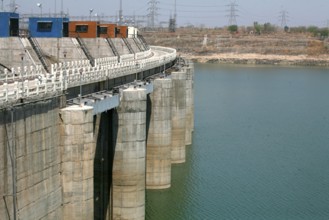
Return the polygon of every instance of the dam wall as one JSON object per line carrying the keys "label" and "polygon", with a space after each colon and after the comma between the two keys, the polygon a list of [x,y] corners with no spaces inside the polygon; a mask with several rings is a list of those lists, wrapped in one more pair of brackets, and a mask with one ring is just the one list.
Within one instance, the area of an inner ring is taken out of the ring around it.
{"label": "dam wall", "polygon": [[[0,174],[0,195],[3,199],[0,203],[0,215],[3,220],[16,219],[32,220],[40,219],[145,219],[145,197],[146,189],[163,189],[171,186],[171,172],[173,137],[180,142],[178,157],[185,159],[186,136],[190,137],[193,130],[193,111],[193,82],[188,81],[193,79],[193,64],[183,60],[176,60],[175,50],[168,48],[153,47],[148,51],[138,52],[139,59],[136,59],[137,54],[122,54],[125,61],[118,63],[117,57],[110,56],[95,59],[95,66],[91,66],[89,60],[75,60],[67,54],[59,53],[64,62],[51,65],[50,73],[44,74],[40,68],[25,68],[23,75],[19,68],[13,72],[3,71],[5,77],[0,77]],[[57,39],[52,39],[50,49],[46,49],[47,40],[39,40],[39,44],[49,53],[49,57],[54,56],[58,53],[56,45]],[[74,39],[63,38],[62,43],[69,54],[71,49],[77,57],[80,52],[78,47],[68,47],[74,44]],[[99,102],[106,103],[117,97],[119,102],[117,106],[103,109],[92,103]],[[87,42],[89,50],[97,53],[98,41]],[[178,128],[173,127],[178,124]]]}
{"label": "dam wall", "polygon": [[1,219],[14,219],[14,199],[16,207],[17,219],[61,219],[63,215],[62,202],[61,157],[59,127],[59,119],[58,114],[61,107],[60,97],[49,99],[17,106],[11,109],[2,109],[0,112],[0,171],[0,194],[3,200],[0,203],[0,213]]}
{"label": "dam wall", "polygon": [[[90,38],[80,39],[83,45],[80,45],[76,38],[62,37],[64,38],[32,38],[32,39],[36,46],[32,45],[29,39],[25,37],[20,38],[18,37],[11,37],[7,38],[0,38],[0,74],[3,67],[10,70],[17,67],[21,68],[24,66],[34,66],[43,65],[42,62],[38,56],[41,56],[48,68],[53,64],[77,61],[78,60],[89,60],[82,48],[85,47],[88,53],[94,59],[98,59],[106,57],[111,57],[116,63],[119,59],[114,55],[113,49],[117,51],[122,58],[121,61],[125,61],[137,59],[143,59],[146,57],[138,55],[146,51],[141,46],[142,44],[140,39],[126,39],[133,50],[134,53],[131,53],[123,39],[117,38],[109,39],[113,44],[114,48],[111,47],[105,38]],[[44,72],[48,72],[45,69]]]}
{"label": "dam wall", "polygon": [[24,58],[22,61],[21,56],[22,53],[25,57],[25,54],[24,47],[20,39],[21,38],[14,37],[11,37],[7,38],[0,38],[0,64],[4,65],[7,68],[17,67],[28,66],[34,65],[33,60],[28,58],[28,59]]}

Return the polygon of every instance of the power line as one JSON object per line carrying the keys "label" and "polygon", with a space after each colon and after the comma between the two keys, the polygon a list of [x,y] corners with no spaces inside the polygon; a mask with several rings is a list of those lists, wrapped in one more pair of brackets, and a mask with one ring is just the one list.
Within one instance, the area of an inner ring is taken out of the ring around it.
{"label": "power line", "polygon": [[[228,11],[226,10],[201,10],[203,9],[195,10],[197,9],[191,10],[184,10],[178,9],[176,13],[178,14],[178,13],[182,14],[180,13],[192,13],[196,14],[194,13],[200,14],[201,12],[207,14],[214,13],[218,14],[218,12],[222,13],[226,13]],[[163,11],[167,11],[171,12],[173,11],[172,9],[163,7],[159,7],[158,10],[159,8],[161,12]]]}
{"label": "power line", "polygon": [[[185,4],[176,4],[176,6],[181,6],[185,8],[191,7],[204,8],[211,8],[222,7],[226,7],[226,5],[201,5]],[[168,5],[172,6],[174,4],[170,3],[160,3],[163,5]]]}

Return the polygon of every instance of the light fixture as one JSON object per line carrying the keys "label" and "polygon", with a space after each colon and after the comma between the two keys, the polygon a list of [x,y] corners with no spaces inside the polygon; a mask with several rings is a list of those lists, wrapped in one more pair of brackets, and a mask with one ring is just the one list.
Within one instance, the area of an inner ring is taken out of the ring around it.
{"label": "light fixture", "polygon": [[89,20],[91,20],[91,15],[94,10],[95,9],[90,8],[92,9],[89,9]]}
{"label": "light fixture", "polygon": [[40,15],[42,18],[42,3],[37,3],[37,7],[41,8],[40,9]]}

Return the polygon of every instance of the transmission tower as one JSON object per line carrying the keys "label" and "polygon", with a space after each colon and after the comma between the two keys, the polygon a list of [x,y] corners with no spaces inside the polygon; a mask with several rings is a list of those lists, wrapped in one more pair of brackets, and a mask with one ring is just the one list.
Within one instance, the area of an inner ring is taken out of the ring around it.
{"label": "transmission tower", "polygon": [[169,30],[170,32],[174,32],[176,31],[177,19],[177,13],[176,4],[176,0],[175,0],[174,9],[174,14],[173,18],[172,16],[170,16],[169,25]]}
{"label": "transmission tower", "polygon": [[175,29],[176,29],[177,15],[177,9],[176,4],[176,0],[175,0],[174,9],[174,17],[175,25]]}
{"label": "transmission tower", "polygon": [[159,2],[155,0],[150,0],[148,3],[149,6],[148,11],[149,12],[147,16],[148,16],[149,20],[149,27],[151,28],[155,28],[155,21],[157,20],[158,12],[157,14],[158,8],[157,6]]}
{"label": "transmission tower", "polygon": [[228,11],[228,13],[227,17],[229,17],[229,20],[228,24],[229,26],[233,25],[237,25],[237,22],[236,17],[238,17],[237,12],[238,11],[237,8],[238,6],[235,1],[233,2],[232,2],[228,5],[226,6],[230,9],[226,10]]}
{"label": "transmission tower", "polygon": [[280,13],[280,15],[281,27],[283,28],[287,26],[288,18],[288,12],[286,10],[282,10]]}

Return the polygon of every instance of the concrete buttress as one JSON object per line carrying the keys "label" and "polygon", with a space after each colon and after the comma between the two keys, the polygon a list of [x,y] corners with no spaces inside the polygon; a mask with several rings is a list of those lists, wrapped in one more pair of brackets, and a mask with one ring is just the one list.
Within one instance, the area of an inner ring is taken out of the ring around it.
{"label": "concrete buttress", "polygon": [[171,157],[172,163],[184,163],[186,155],[185,145],[186,123],[186,71],[182,70],[178,72],[172,72],[171,74],[173,87],[172,88],[173,95],[172,100],[172,138],[171,153]]}
{"label": "concrete buttress", "polygon": [[93,185],[94,175],[94,157],[96,144],[95,143],[93,132],[93,108],[88,106],[72,106],[62,109],[60,112],[61,121],[60,128],[60,134],[61,138],[60,142],[61,150],[61,159],[62,163],[61,167],[62,175],[63,203],[63,219],[67,220],[84,219],[88,220],[93,219],[94,209],[94,203],[93,199],[94,195],[94,189]]}
{"label": "concrete buttress", "polygon": [[146,183],[146,189],[160,189],[169,188],[171,184],[171,151],[172,133],[171,110],[172,88],[172,80],[169,78],[160,78],[153,81],[154,87],[154,91],[150,95],[150,103],[148,103],[148,108],[150,108],[150,125],[148,131],[147,150]]}
{"label": "concrete buttress", "polygon": [[[194,106],[194,102],[193,97],[194,99],[193,90],[193,66],[191,68],[190,66],[185,69],[186,71],[186,125],[185,144],[187,145],[191,145],[192,143],[193,122],[193,118],[194,111],[193,113]],[[194,65],[192,64],[194,63],[189,63],[189,65]]]}
{"label": "concrete buttress", "polygon": [[146,127],[146,107],[147,97],[145,89],[137,88],[130,88],[122,91],[120,104],[114,116],[114,122],[116,137],[114,140],[114,157],[112,175],[113,180],[112,184],[113,212],[112,217],[115,219],[144,220],[145,216],[145,181]]}

